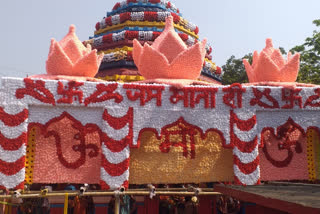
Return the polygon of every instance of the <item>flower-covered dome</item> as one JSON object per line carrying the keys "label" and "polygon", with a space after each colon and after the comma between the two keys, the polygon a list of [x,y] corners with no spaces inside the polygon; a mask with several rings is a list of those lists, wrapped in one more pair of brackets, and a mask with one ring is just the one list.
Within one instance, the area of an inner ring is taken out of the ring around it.
{"label": "flower-covered dome", "polygon": [[[94,49],[105,54],[100,67],[97,77],[107,80],[120,80],[133,81],[142,79],[134,63],[132,55],[133,44],[133,40],[137,39],[142,45],[146,42],[150,44],[159,36],[164,29],[165,25],[165,21],[168,16],[173,16],[175,30],[186,44],[187,46],[191,46],[199,41],[199,28],[195,25],[183,18],[178,8],[173,4],[166,0],[146,0],[142,2],[138,0],[126,0],[115,4],[111,12],[107,12],[107,16],[95,25],[96,30],[93,37],[84,43],[90,43]],[[211,54],[212,49],[208,44],[206,47],[206,55],[200,79],[209,82],[220,82],[221,69],[213,63]]]}

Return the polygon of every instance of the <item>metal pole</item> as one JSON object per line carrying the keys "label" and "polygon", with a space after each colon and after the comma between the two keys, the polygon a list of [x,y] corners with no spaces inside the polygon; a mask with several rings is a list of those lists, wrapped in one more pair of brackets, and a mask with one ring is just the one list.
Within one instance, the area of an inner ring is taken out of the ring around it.
{"label": "metal pole", "polygon": [[[86,192],[82,194],[78,192],[73,191],[67,192],[53,192],[44,194],[39,193],[37,194],[33,193],[33,194],[23,193],[20,195],[15,197],[22,198],[32,198],[53,197],[62,197],[66,195],[66,193],[68,193],[69,198],[70,197],[81,196],[90,196],[97,197],[117,195],[128,195],[145,196],[150,195],[150,191],[133,191],[127,190],[129,191],[115,193],[115,192],[110,191],[104,192]],[[193,195],[202,196],[206,196],[221,195],[221,193],[217,192],[201,192],[196,194],[195,192],[190,192],[170,191],[155,191],[156,195],[179,196],[195,196]],[[11,198],[12,198],[14,194],[12,195],[0,195],[0,199]]]}
{"label": "metal pole", "polygon": [[116,195],[115,199],[115,203],[114,214],[119,214],[120,212],[120,196],[118,195]]}
{"label": "metal pole", "polygon": [[65,194],[64,208],[64,214],[67,214],[68,212],[68,202],[69,198],[68,197],[68,193]]}
{"label": "metal pole", "polygon": [[[189,190],[186,188],[156,188],[156,191],[164,192],[169,191],[175,191],[186,192]],[[125,191],[138,192],[145,191],[149,191],[149,189],[147,188],[142,188],[138,189],[129,189]],[[32,191],[25,191],[22,193],[27,194],[37,194],[41,192],[42,191],[36,191],[30,190]],[[212,192],[215,190],[212,188],[199,188],[204,192]],[[56,191],[52,191],[55,193],[66,193],[67,191],[63,190],[60,190]],[[69,194],[70,193],[80,193],[77,191],[68,191]],[[94,191],[97,192],[114,192],[112,191]],[[4,193],[2,192],[4,191],[0,190],[0,194]],[[14,192],[15,191],[11,191],[10,194],[13,194]],[[88,191],[84,193],[91,192],[89,191]],[[21,192],[23,190],[20,190],[20,194]]]}

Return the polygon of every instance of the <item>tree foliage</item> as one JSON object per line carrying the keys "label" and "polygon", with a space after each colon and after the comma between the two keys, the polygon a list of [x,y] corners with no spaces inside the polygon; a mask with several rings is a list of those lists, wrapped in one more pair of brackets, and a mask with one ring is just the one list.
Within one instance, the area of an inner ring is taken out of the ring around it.
{"label": "tree foliage", "polygon": [[[318,29],[313,32],[313,33],[312,37],[307,37],[304,43],[304,44],[296,46],[293,49],[289,50],[293,53],[297,53],[296,52],[300,53],[300,69],[298,79],[297,81],[300,82],[319,84],[320,84],[320,33],[319,29]],[[318,27],[320,27],[320,19],[316,20],[312,22]]]}
{"label": "tree foliage", "polygon": [[248,59],[251,64],[252,62],[252,54],[250,53],[242,58],[238,59],[235,58],[235,56],[231,56],[227,61],[225,65],[222,66],[222,68],[224,72],[222,79],[222,84],[225,85],[229,85],[235,83],[246,83],[248,82],[248,78],[242,60],[244,58]]}

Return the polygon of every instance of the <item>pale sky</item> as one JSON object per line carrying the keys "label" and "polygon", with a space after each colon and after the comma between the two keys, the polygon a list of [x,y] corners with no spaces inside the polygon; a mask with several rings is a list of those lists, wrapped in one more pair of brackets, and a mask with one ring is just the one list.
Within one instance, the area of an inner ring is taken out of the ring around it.
{"label": "pale sky", "polygon": [[[315,19],[320,19],[320,0],[199,0],[195,1],[187,0],[171,0],[182,12],[185,19],[199,26],[201,39],[206,37],[213,48],[213,60],[218,66],[222,66],[230,56],[234,55],[239,58],[246,54],[255,50],[261,50],[265,44],[265,39],[269,37],[273,38],[275,47],[283,47],[287,50],[297,45],[302,44],[307,36],[311,36],[316,27],[311,23]],[[45,73],[45,62],[47,58],[51,38],[62,39],[67,32],[70,24],[75,24],[77,28],[76,32],[81,41],[93,35],[96,22],[101,21],[108,11],[112,9],[117,0],[56,0],[52,1],[40,0],[0,0],[0,24],[1,28],[0,39],[1,43],[0,52],[0,76],[24,77],[28,75]]]}

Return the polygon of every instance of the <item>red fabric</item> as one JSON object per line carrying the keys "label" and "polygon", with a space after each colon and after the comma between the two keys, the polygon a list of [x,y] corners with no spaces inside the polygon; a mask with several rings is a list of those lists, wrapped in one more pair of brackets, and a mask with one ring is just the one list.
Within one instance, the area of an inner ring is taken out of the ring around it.
{"label": "red fabric", "polygon": [[202,196],[200,197],[199,198],[199,203],[198,212],[202,214],[212,214],[213,210],[212,212],[213,206],[213,200],[215,200],[215,197],[213,196]]}
{"label": "red fabric", "polygon": [[63,208],[50,208],[50,214],[59,214],[63,213]]}
{"label": "red fabric", "polygon": [[86,214],[86,209],[88,205],[88,203],[86,199],[82,197],[83,198],[75,197],[75,201],[74,214]]}
{"label": "red fabric", "polygon": [[108,214],[108,208],[106,207],[96,207],[95,210],[95,214]]}
{"label": "red fabric", "polygon": [[155,198],[151,199],[149,197],[145,197],[145,205],[144,209],[145,207],[144,213],[146,213],[159,214],[159,198]]}

